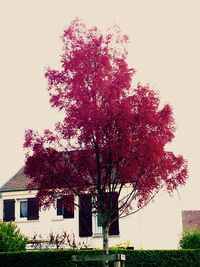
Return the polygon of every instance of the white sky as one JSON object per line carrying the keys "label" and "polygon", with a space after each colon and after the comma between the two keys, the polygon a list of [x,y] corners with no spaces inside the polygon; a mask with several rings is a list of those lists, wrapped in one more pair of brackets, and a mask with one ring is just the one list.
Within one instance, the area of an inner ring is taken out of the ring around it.
{"label": "white sky", "polygon": [[61,114],[50,108],[46,91],[47,83],[44,77],[45,67],[50,66],[55,68],[59,67],[59,58],[62,52],[62,44],[60,38],[65,27],[77,16],[89,25],[96,25],[103,30],[111,26],[115,23],[119,25],[124,33],[128,34],[131,42],[129,46],[129,63],[136,69],[135,84],[139,81],[144,84],[148,83],[155,89],[160,91],[162,103],[168,102],[173,106],[175,119],[177,123],[177,130],[175,139],[171,147],[177,153],[183,154],[188,161],[189,167],[189,179],[186,187],[180,191],[183,208],[200,208],[199,195],[199,166],[200,132],[199,117],[200,113],[199,96],[200,77],[199,73],[200,65],[200,18],[199,14],[200,0],[167,0],[136,1],[132,0],[120,1],[115,0],[103,1],[39,0],[32,1],[22,0],[14,1],[0,0],[0,73],[1,77],[0,88],[1,103],[0,108],[1,123],[0,140],[0,186],[4,183],[24,165],[24,153],[23,148],[24,130],[28,128],[39,130],[51,127],[61,118]]}

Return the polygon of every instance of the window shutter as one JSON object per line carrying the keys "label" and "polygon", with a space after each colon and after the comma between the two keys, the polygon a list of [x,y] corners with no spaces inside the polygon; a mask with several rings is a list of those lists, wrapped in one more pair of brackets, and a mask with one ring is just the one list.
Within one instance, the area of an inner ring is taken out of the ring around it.
{"label": "window shutter", "polygon": [[14,199],[10,199],[8,200],[4,200],[4,213],[3,220],[7,222],[10,221],[14,221],[15,219],[15,201]]}
{"label": "window shutter", "polygon": [[62,203],[62,199],[57,199],[57,215],[63,215]]}
{"label": "window shutter", "polygon": [[35,198],[28,198],[28,212],[27,219],[30,220],[38,220],[39,218],[39,211],[38,200]]}
{"label": "window shutter", "polygon": [[79,199],[79,236],[82,237],[87,237],[92,236],[92,207],[91,196],[88,194],[83,194]]}
{"label": "window shutter", "polygon": [[112,195],[112,208],[114,211],[114,213],[112,213],[111,220],[111,221],[114,220],[113,224],[112,222],[109,228],[109,235],[119,235],[119,226],[118,209],[118,194],[117,192],[113,192]]}
{"label": "window shutter", "polygon": [[72,195],[68,196],[65,196],[63,199],[64,208],[63,211],[63,218],[74,218],[74,196]]}

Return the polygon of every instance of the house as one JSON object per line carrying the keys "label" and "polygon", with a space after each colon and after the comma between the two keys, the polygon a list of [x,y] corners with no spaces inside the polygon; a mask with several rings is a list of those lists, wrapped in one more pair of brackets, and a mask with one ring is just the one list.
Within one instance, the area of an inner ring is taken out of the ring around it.
{"label": "house", "polygon": [[182,220],[183,230],[190,229],[199,229],[200,231],[200,210],[183,210],[182,213]]}
{"label": "house", "polygon": [[[92,214],[90,205],[87,209],[79,198],[80,208],[76,207],[72,209],[68,209],[67,204],[65,207],[63,200],[58,198],[50,208],[45,210],[43,209],[39,210],[36,197],[37,187],[29,191],[28,186],[30,179],[24,173],[23,167],[6,183],[0,188],[0,220],[9,221],[14,221],[20,229],[22,233],[31,238],[36,235],[41,235],[44,240],[52,233],[57,234],[65,231],[70,235],[74,235],[77,244],[100,248],[102,247],[102,230],[98,215]],[[167,194],[164,198],[160,196],[158,201],[151,203],[143,210],[127,217],[121,218],[112,225],[109,234],[109,246],[113,246],[117,244],[125,243],[129,241],[133,242],[135,248],[155,249],[164,248],[169,249],[178,247],[178,239],[182,230],[181,211],[179,204],[179,200],[175,198],[170,198]],[[91,200],[89,195],[84,196],[89,201]]]}
{"label": "house", "polygon": [[[79,243],[84,244],[90,247],[102,247],[102,231],[99,216],[92,214],[92,205],[84,206],[85,200],[89,203],[91,203],[91,199],[90,195],[85,195],[79,200],[79,208],[75,207],[69,207],[65,205],[63,199],[59,198],[54,202],[56,203],[46,210],[39,210],[38,202],[36,198],[37,188],[32,188],[31,191],[28,187],[30,180],[24,173],[24,169],[22,168],[6,183],[0,188],[1,198],[1,219],[7,222],[14,221],[20,229],[22,233],[31,238],[35,235],[41,235],[45,240],[49,235],[51,233],[61,233],[65,231],[69,234],[74,234],[76,238],[76,242]],[[109,230],[110,242],[113,245],[121,242],[120,231],[123,231],[123,223],[120,224],[121,229],[119,230],[119,220],[116,220],[111,226]],[[65,203],[68,201],[65,197]]]}

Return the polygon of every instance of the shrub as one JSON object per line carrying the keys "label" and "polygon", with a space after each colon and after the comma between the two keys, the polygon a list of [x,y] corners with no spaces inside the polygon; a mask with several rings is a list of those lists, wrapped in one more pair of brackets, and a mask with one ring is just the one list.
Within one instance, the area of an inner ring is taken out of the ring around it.
{"label": "shrub", "polygon": [[196,229],[186,229],[182,234],[182,236],[179,242],[179,244],[180,248],[185,249],[200,249],[200,230]]}
{"label": "shrub", "polygon": [[129,240],[126,241],[126,242],[114,245],[112,248],[113,249],[128,249],[131,248],[129,249],[134,249],[133,244],[134,243]]}
{"label": "shrub", "polygon": [[11,222],[7,223],[3,222],[0,222],[0,252],[6,252],[23,251],[25,250],[27,241],[27,238],[22,235],[16,225],[17,224],[15,224]]}
{"label": "shrub", "polygon": [[[125,254],[126,258],[125,266],[128,267],[170,267],[168,266],[177,267],[200,267],[200,249],[174,250],[126,250],[122,250],[111,250],[110,253],[118,253]],[[0,253],[0,266],[7,267],[61,267],[73,267],[74,265],[71,260],[72,255],[79,255],[86,256],[101,255],[104,251],[88,250],[55,250],[53,251],[42,251],[20,252],[16,252]],[[99,267],[103,265],[99,262],[80,262],[77,267]]]}
{"label": "shrub", "polygon": [[36,234],[31,238],[29,238],[28,243],[29,244],[30,244],[32,249],[39,250],[47,249],[45,250],[52,249],[84,249],[88,248],[87,244],[86,244],[83,242],[76,242],[74,233],[70,234],[66,232],[68,231],[63,231],[60,233],[56,233],[50,232],[48,236],[45,238],[40,234],[41,235]]}

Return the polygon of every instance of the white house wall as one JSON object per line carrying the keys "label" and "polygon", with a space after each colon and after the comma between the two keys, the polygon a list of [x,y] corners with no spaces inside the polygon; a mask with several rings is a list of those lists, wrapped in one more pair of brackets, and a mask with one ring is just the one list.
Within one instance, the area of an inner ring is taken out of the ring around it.
{"label": "white house wall", "polygon": [[[120,219],[119,222],[120,236],[113,236],[109,238],[109,247],[120,243],[124,243],[128,240],[133,242],[135,248],[156,249],[170,249],[178,247],[178,240],[182,229],[181,218],[181,204],[177,197],[171,198],[167,195],[164,195],[157,198],[155,202],[150,204],[143,210],[135,214],[125,218]],[[39,214],[39,220],[29,221],[23,218],[19,219],[19,211],[18,200],[33,197],[35,197],[36,191],[29,192],[27,191],[16,191],[14,192],[2,192],[2,198],[0,201],[0,219],[3,219],[3,199],[15,199],[15,214],[16,218],[15,222],[20,229],[22,233],[30,238],[32,238],[35,234],[40,235],[45,239],[49,236],[49,233],[61,233],[66,230],[68,234],[75,234],[76,242],[83,242],[89,246],[101,248],[102,246],[102,238],[98,237],[79,238],[78,212],[78,208],[75,209],[74,218],[63,219],[62,216],[56,216],[56,209],[52,206],[47,211],[41,210]]]}

